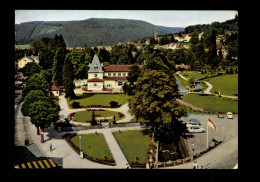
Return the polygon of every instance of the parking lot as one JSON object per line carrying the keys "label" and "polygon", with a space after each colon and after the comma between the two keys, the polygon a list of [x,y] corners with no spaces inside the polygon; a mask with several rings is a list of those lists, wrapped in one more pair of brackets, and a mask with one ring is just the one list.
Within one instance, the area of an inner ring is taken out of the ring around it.
{"label": "parking lot", "polygon": [[199,153],[207,149],[207,118],[209,117],[215,124],[218,130],[218,132],[217,132],[212,128],[209,126],[208,138],[209,146],[215,146],[215,142],[211,140],[213,139],[219,141],[224,141],[224,142],[228,140],[233,136],[239,135],[238,134],[238,116],[234,116],[234,118],[232,119],[227,119],[227,118],[226,114],[224,118],[218,118],[217,115],[197,114],[188,114],[187,118],[186,116],[181,119],[184,121],[191,119],[196,119],[200,121],[201,123],[200,127],[204,128],[206,132],[205,133],[201,133],[187,134],[187,141],[189,148],[191,156],[192,154],[192,143],[194,143],[194,154]]}

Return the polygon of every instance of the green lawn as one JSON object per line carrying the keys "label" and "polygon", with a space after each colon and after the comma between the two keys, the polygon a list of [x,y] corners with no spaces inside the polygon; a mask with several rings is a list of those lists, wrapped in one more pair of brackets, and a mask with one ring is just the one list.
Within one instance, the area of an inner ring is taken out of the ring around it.
{"label": "green lawn", "polygon": [[[76,122],[81,122],[83,123],[87,121],[85,120],[92,120],[92,115],[93,111],[78,111],[80,112],[75,112],[74,118],[76,119]],[[115,116],[116,121],[120,120],[124,118],[125,118],[125,114],[123,117],[119,117],[118,114],[118,112],[113,111],[109,111],[107,110],[105,111],[94,111],[95,114],[101,114],[101,116]],[[69,118],[70,118],[69,114],[68,117]]]}
{"label": "green lawn", "polygon": [[225,113],[230,111],[230,112],[238,114],[238,101],[227,100],[223,97],[213,96],[204,96],[196,94],[188,94],[183,97],[183,101],[184,101],[198,107],[203,108],[208,111],[211,111],[216,113],[219,112],[223,112]]}
{"label": "green lawn", "polygon": [[89,155],[94,158],[96,158],[103,159],[105,155],[106,156],[110,159],[113,159],[112,155],[106,143],[104,136],[101,134],[96,135],[94,134],[81,134],[83,135],[78,135],[74,137],[71,139],[74,143],[76,146],[80,147],[79,140],[79,136],[81,136],[81,147],[83,152]]}
{"label": "green lawn", "polygon": [[224,75],[216,77],[215,77],[208,79],[208,82],[212,84],[213,86],[212,90],[209,92],[214,93],[216,92],[214,91],[220,92],[222,96],[223,95],[228,95],[230,96],[238,94],[238,74],[226,74],[228,75]]}
{"label": "green lawn", "polygon": [[139,158],[139,163],[146,163],[147,161],[147,156],[149,140],[149,135],[144,135],[141,131],[143,130],[133,130],[129,131],[122,131],[121,133],[115,132],[112,133],[119,144],[129,163],[133,162],[135,160],[135,156]]}
{"label": "green lawn", "polygon": [[80,105],[104,105],[109,106],[111,101],[114,101],[118,102],[119,105],[122,105],[126,103],[129,96],[124,94],[95,94],[89,93],[87,94],[76,94],[77,98],[72,100],[68,101],[68,105],[70,105],[73,101],[80,102]]}

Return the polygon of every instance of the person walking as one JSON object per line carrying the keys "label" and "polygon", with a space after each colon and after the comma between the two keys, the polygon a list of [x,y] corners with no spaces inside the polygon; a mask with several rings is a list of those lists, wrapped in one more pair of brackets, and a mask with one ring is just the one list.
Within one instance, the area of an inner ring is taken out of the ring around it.
{"label": "person walking", "polygon": [[193,169],[197,169],[197,161],[194,161],[193,164]]}

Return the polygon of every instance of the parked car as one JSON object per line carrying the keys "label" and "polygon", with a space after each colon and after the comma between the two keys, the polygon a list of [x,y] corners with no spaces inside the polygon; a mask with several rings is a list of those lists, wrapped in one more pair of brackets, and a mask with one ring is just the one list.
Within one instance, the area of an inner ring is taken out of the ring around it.
{"label": "parked car", "polygon": [[229,119],[233,119],[233,115],[232,112],[227,112],[227,118]]}
{"label": "parked car", "polygon": [[197,126],[191,126],[193,127],[189,127],[188,130],[189,132],[194,133],[200,133],[205,132],[205,129],[201,127]]}
{"label": "parked car", "polygon": [[192,119],[188,120],[184,123],[189,124],[196,124],[201,125],[200,121],[196,119]]}
{"label": "parked car", "polygon": [[224,118],[224,114],[222,112],[218,112],[218,118]]}
{"label": "parked car", "polygon": [[190,125],[189,123],[187,124],[186,125],[187,129],[189,127],[196,126],[200,126],[197,124],[191,123]]}

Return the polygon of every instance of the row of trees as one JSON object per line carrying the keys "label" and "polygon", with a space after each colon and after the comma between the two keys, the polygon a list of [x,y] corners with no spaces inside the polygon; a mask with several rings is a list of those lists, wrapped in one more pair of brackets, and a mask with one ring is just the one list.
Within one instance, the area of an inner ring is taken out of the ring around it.
{"label": "row of trees", "polygon": [[24,116],[29,116],[30,118],[31,123],[32,123],[36,126],[37,130],[37,134],[39,134],[39,126],[42,130],[43,129],[47,127],[50,126],[51,123],[56,122],[59,117],[59,105],[54,102],[48,95],[49,85],[45,78],[46,77],[39,73],[35,73],[37,74],[34,74],[30,77],[22,94],[25,99],[25,101],[23,105],[22,106],[21,110]]}

